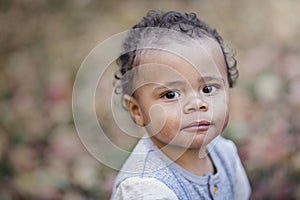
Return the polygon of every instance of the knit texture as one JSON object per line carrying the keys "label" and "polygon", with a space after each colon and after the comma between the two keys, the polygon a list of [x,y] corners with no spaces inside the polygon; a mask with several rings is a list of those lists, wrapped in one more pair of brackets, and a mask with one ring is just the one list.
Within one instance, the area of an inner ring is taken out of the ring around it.
{"label": "knit texture", "polygon": [[177,195],[178,199],[186,200],[213,199],[232,200],[234,197],[236,174],[236,161],[238,157],[236,147],[231,141],[219,136],[208,145],[209,155],[211,158],[216,169],[216,174],[208,174],[204,176],[198,176],[191,173],[173,162],[156,147],[149,138],[142,138],[136,146],[119,173],[116,179],[114,189],[113,188],[112,200],[117,188],[121,182],[131,177],[148,178],[153,178],[158,180],[164,184],[169,188]]}

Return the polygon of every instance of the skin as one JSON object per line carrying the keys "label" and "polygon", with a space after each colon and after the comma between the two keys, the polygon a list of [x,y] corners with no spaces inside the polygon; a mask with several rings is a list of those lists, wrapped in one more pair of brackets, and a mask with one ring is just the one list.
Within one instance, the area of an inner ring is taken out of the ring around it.
{"label": "skin", "polygon": [[[197,175],[203,175],[210,172],[214,174],[214,169],[213,164],[209,156],[206,156],[206,145],[208,144],[223,131],[227,124],[228,120],[228,109],[229,105],[228,96],[228,86],[226,66],[223,55],[220,48],[216,42],[207,39],[205,40],[198,40],[198,44],[177,44],[169,49],[174,49],[178,55],[167,51],[148,51],[141,56],[134,81],[134,92],[132,96],[124,95],[125,101],[132,118],[138,126],[144,126],[153,142],[168,156],[173,160],[186,169]],[[205,123],[200,125],[199,122]]]}

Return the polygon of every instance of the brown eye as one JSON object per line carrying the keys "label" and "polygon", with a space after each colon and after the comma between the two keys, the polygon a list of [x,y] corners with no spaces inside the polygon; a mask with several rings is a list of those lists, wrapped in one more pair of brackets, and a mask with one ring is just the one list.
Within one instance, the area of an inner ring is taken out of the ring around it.
{"label": "brown eye", "polygon": [[164,93],[163,97],[166,99],[171,100],[176,99],[180,96],[179,95],[176,91],[169,91],[165,93]]}
{"label": "brown eye", "polygon": [[203,93],[207,94],[211,94],[215,92],[217,88],[215,86],[211,85],[206,85],[202,90]]}

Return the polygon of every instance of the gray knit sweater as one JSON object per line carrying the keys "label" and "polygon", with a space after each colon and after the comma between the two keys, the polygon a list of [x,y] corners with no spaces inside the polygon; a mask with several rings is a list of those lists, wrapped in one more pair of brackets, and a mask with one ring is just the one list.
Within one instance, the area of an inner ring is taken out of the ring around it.
{"label": "gray knit sweater", "polygon": [[177,164],[173,162],[156,147],[149,138],[142,138],[136,146],[119,173],[116,179],[111,199],[180,199],[184,200],[203,199],[218,199],[227,200],[238,199],[240,200],[249,198],[251,192],[248,179],[239,159],[235,145],[231,141],[219,136],[208,145],[209,154],[216,169],[216,173],[203,176],[198,176],[186,170]]}

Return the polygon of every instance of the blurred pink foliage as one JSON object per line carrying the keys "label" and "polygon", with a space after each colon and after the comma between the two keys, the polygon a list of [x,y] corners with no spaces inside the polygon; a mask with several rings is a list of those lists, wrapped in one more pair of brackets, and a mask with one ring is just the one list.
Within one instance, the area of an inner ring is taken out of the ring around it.
{"label": "blurred pink foliage", "polygon": [[[300,199],[300,84],[300,51],[298,40],[300,36],[299,1],[258,1],[236,1],[175,1],[172,5],[167,1],[138,1],[132,0],[124,2],[112,1],[65,1],[51,0],[33,1],[5,0],[0,2],[0,149],[0,199],[108,199],[111,191],[116,172],[97,161],[86,151],[76,132],[72,118],[71,103],[72,88],[76,73],[82,61],[97,44],[112,35],[128,29],[150,9],[190,11],[196,12],[199,17],[218,29],[223,36],[237,51],[238,66],[240,70],[240,76],[237,87],[231,91],[231,117],[229,125],[224,135],[235,141],[251,182],[253,192],[252,199]],[[120,131],[111,124],[111,119],[108,115],[102,122],[112,133],[111,137],[118,140],[116,136]],[[98,106],[104,107],[108,113],[110,107],[100,102]],[[100,100],[105,100],[108,94],[100,94]],[[112,92],[106,88],[107,93]]]}

